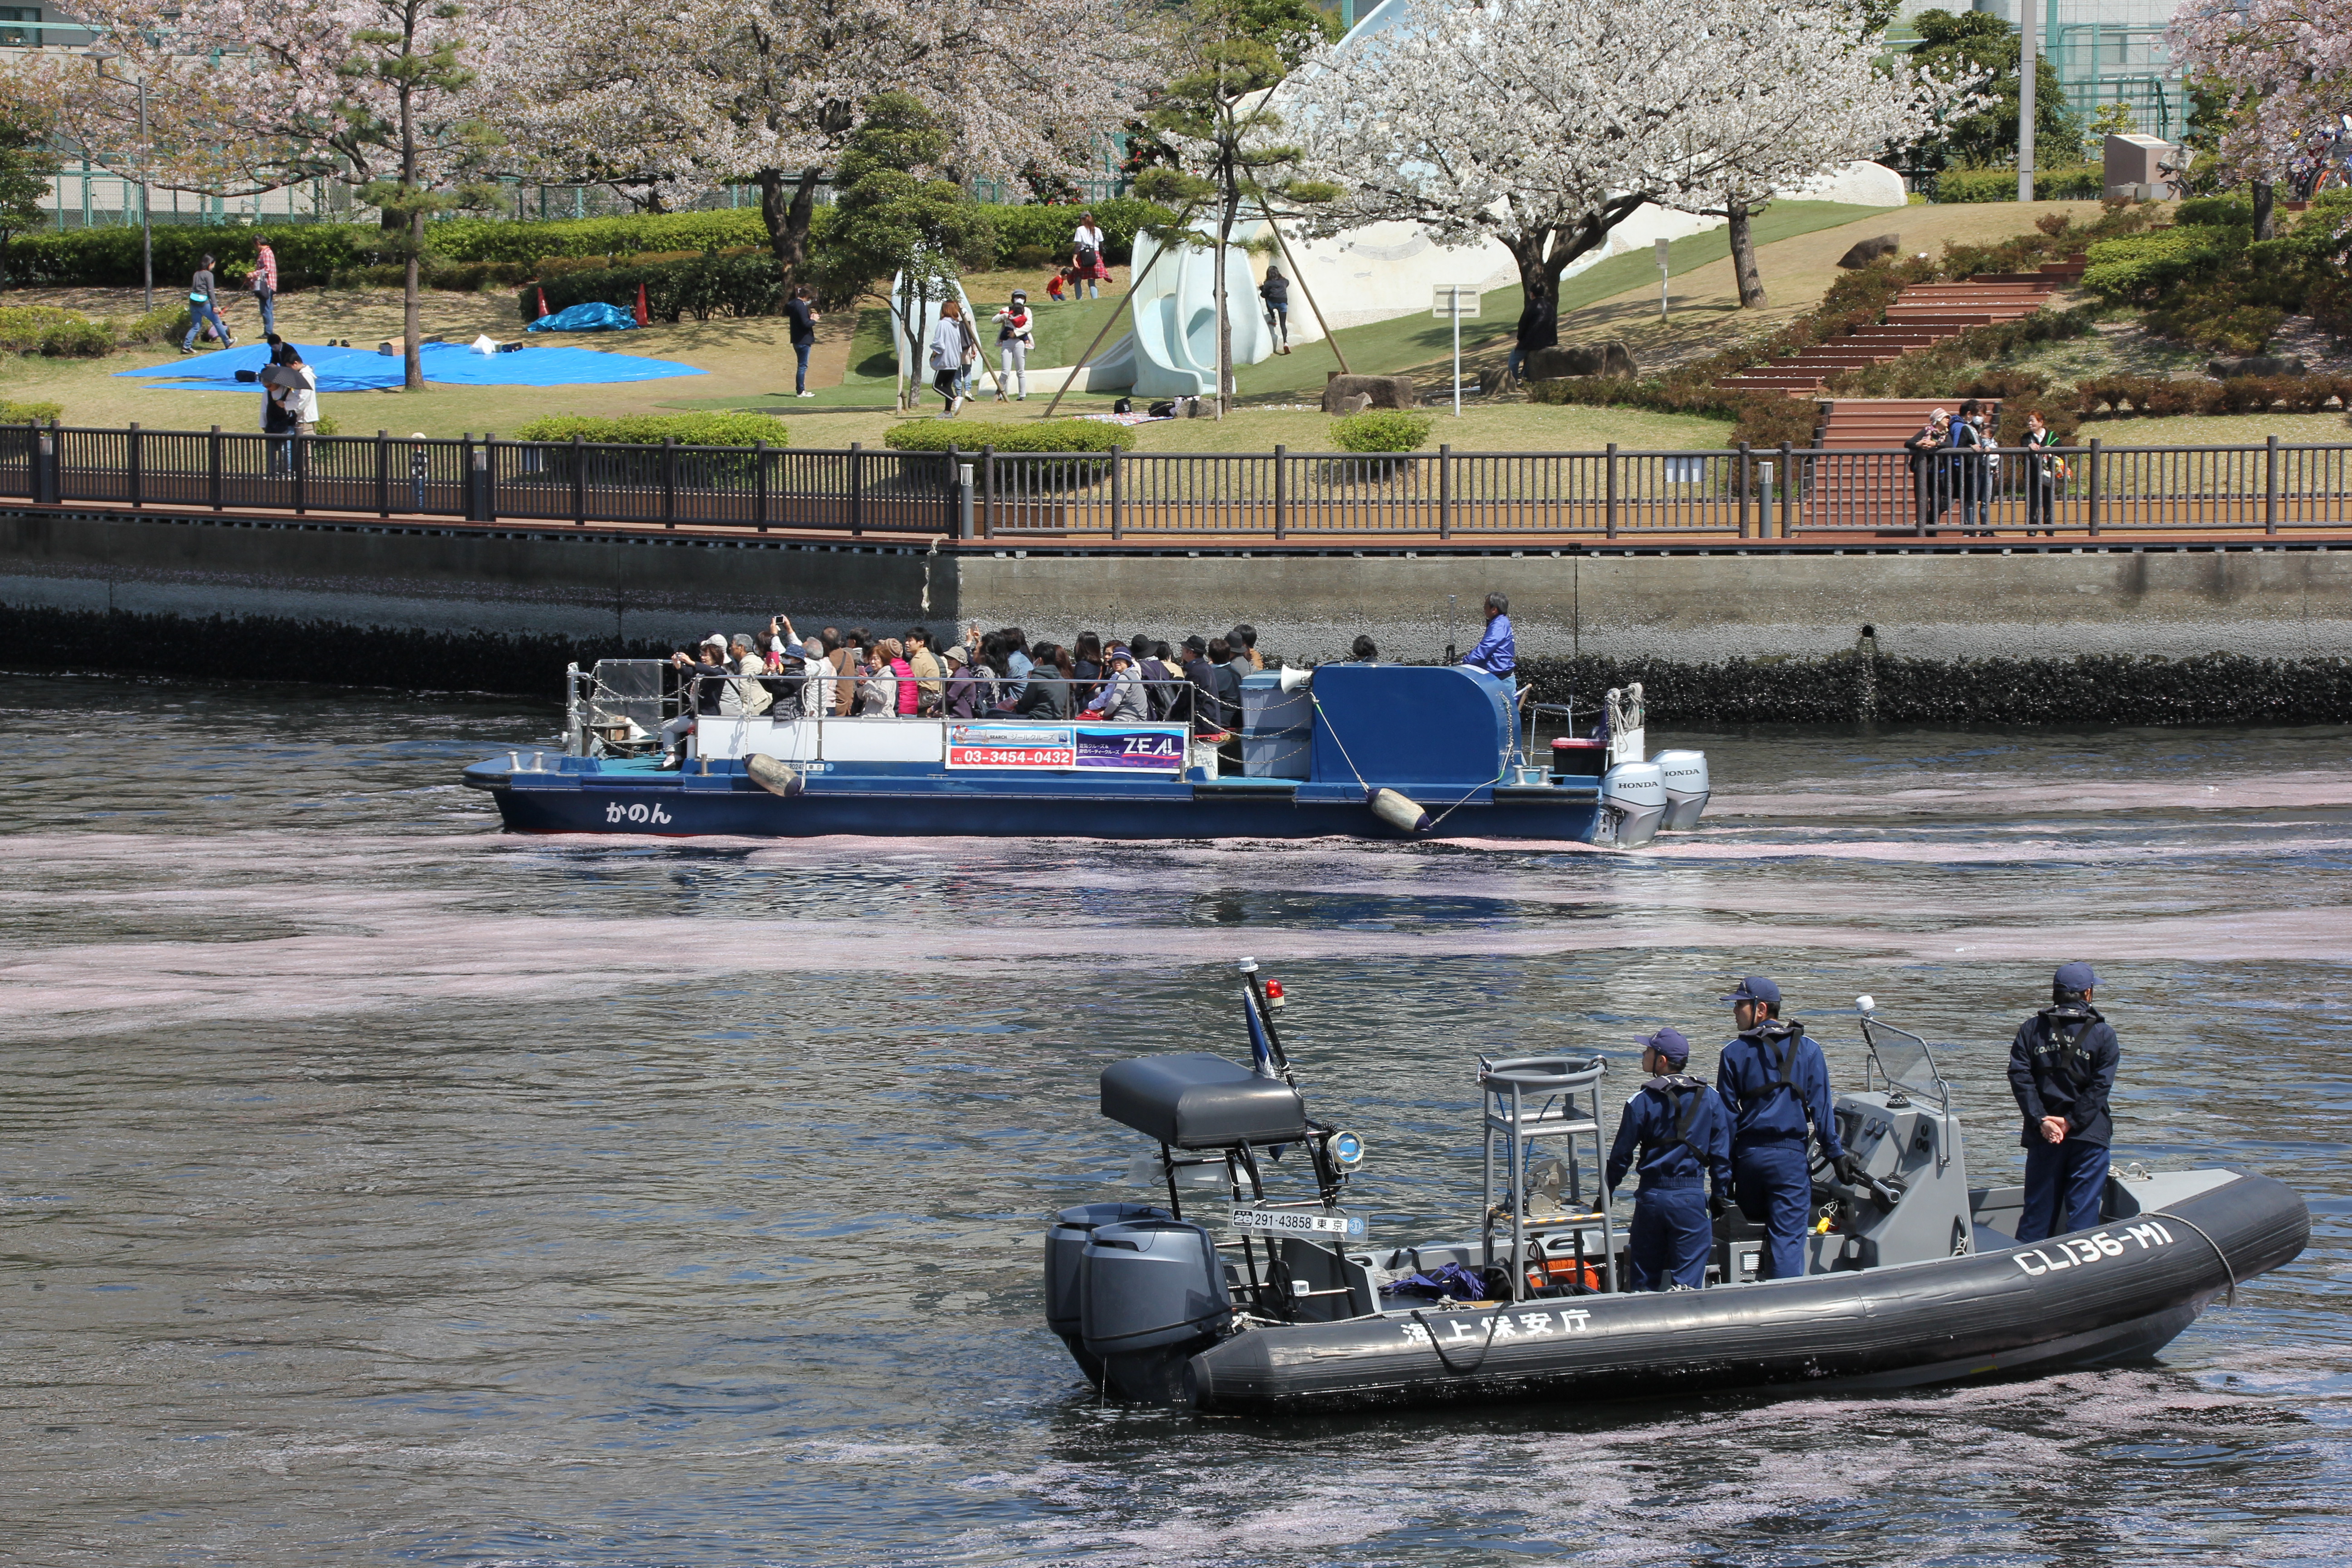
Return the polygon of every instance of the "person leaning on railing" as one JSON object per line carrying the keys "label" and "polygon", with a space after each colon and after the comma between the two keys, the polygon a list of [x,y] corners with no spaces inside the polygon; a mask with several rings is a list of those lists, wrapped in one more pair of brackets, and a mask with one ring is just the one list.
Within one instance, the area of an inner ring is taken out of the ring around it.
{"label": "person leaning on railing", "polygon": [[1933,410],[1919,430],[1902,444],[1910,455],[1907,459],[1916,492],[1917,527],[1926,531],[1938,521],[1948,497],[1943,460],[1937,455],[1945,445],[1949,415],[1940,407]]}

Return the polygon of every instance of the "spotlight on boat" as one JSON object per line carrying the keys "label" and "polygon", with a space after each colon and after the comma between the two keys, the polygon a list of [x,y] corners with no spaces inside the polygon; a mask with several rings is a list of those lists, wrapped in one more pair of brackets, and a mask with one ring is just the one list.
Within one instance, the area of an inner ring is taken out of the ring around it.
{"label": "spotlight on boat", "polygon": [[1326,1135],[1326,1145],[1333,1163],[1342,1170],[1351,1170],[1360,1164],[1365,1156],[1365,1147],[1360,1138],[1351,1131],[1339,1131]]}
{"label": "spotlight on boat", "polygon": [[1855,997],[1855,1005],[1858,1012],[1864,1015],[1869,1015],[1874,1012],[1874,998],[1867,994]]}

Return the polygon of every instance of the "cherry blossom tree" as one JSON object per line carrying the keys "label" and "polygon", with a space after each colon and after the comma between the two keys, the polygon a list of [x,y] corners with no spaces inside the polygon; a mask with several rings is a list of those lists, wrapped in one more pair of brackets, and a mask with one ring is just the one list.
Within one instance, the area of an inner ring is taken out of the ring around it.
{"label": "cherry blossom tree", "polygon": [[2315,133],[2336,132],[2352,108],[2352,0],[2250,0],[2226,5],[2199,0],[2178,12],[2168,33],[2167,48],[2192,81],[2222,100],[2226,125],[2216,152],[2224,174],[2253,183],[2258,235],[2269,237],[2273,181],[2311,144]]}
{"label": "cherry blossom tree", "polygon": [[808,242],[817,189],[860,125],[865,106],[881,92],[905,92],[939,115],[952,133],[950,165],[961,179],[1079,167],[1095,137],[1131,115],[1154,71],[1150,41],[1123,0],[680,0],[655,8],[634,0],[582,0],[548,16],[504,82],[513,101],[509,141],[528,153],[528,167],[544,175],[608,178],[616,167],[677,197],[726,182],[745,181],[760,187],[762,216],[778,261],[793,276],[808,275]]}
{"label": "cherry blossom tree", "polygon": [[[103,32],[112,58],[102,71],[69,55],[27,62],[61,126],[96,162],[111,168],[143,167],[151,183],[215,196],[242,195],[315,177],[347,183],[383,215],[390,251],[404,259],[405,384],[421,390],[419,271],[430,214],[481,199],[470,182],[493,156],[498,134],[484,112],[483,71],[494,71],[518,19],[508,0],[219,0],[194,8],[171,0],[81,0],[76,16]],[[145,83],[149,134],[139,140],[136,82]]]}
{"label": "cherry blossom tree", "polygon": [[[1692,212],[1755,206],[1775,187],[1910,129],[1943,89],[1898,74],[1874,84],[1860,15],[1833,0],[1753,1],[1696,12],[1681,0],[1491,0],[1483,5],[1414,0],[1399,25],[1347,50],[1326,50],[1294,79],[1291,112],[1306,144],[1307,168],[1348,189],[1314,226],[1322,234],[1382,219],[1416,222],[1439,243],[1467,244],[1491,235],[1512,252],[1528,299],[1556,298],[1560,273],[1647,203]],[[1856,121],[1850,136],[1836,122],[1842,115]]]}
{"label": "cherry blossom tree", "polygon": [[1853,0],[1780,0],[1726,8],[1707,15],[1710,42],[1738,60],[1738,92],[1721,107],[1716,148],[1689,150],[1695,163],[1712,157],[1718,170],[1708,201],[1690,209],[1726,219],[1740,304],[1752,309],[1767,304],[1750,222],[1779,192],[1853,161],[1926,140],[1945,120],[1989,102],[1974,90],[1980,75],[1947,81],[1899,59],[1881,64],[1879,37]]}

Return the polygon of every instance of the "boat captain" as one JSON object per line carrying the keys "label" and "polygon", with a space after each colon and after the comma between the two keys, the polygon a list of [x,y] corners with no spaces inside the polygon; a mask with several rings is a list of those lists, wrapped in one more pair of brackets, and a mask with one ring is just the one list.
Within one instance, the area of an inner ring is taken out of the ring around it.
{"label": "boat captain", "polygon": [[1860,1168],[1843,1148],[1835,1127],[1825,1055],[1797,1023],[1780,1020],[1780,989],[1769,978],[1750,975],[1721,1000],[1733,1004],[1738,1035],[1721,1050],[1717,1089],[1735,1119],[1730,1148],[1736,1201],[1746,1216],[1767,1229],[1759,1279],[1801,1278],[1806,1273],[1804,1237],[1812,1205],[1808,1142],[1817,1141],[1822,1155],[1849,1184],[1858,1179]]}

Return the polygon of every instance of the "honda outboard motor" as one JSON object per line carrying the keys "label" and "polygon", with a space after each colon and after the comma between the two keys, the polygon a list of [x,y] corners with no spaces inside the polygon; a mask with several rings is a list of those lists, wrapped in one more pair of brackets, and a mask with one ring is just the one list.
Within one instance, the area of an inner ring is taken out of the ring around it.
{"label": "honda outboard motor", "polygon": [[1654,836],[1666,812],[1668,803],[1661,766],[1654,762],[1622,763],[1609,769],[1600,783],[1600,803],[1603,812],[1614,815],[1613,839],[1605,831],[1600,841],[1623,849],[1646,845]]}
{"label": "honda outboard motor", "polygon": [[1659,828],[1663,831],[1688,831],[1696,828],[1710,795],[1710,779],[1705,752],[1694,750],[1669,750],[1661,752],[1653,759],[1661,771],[1667,806]]}
{"label": "honda outboard motor", "polygon": [[1101,1202],[1064,1208],[1045,1236],[1045,1280],[1048,1327],[1062,1339],[1089,1381],[1100,1383],[1103,1370],[1100,1361],[1087,1352],[1083,1344],[1081,1300],[1083,1253],[1097,1230],[1103,1226],[1143,1220],[1170,1218],[1168,1211],[1147,1205],[1120,1202]]}
{"label": "honda outboard motor", "polygon": [[1107,1391],[1123,1399],[1151,1404],[1180,1401],[1181,1371],[1190,1357],[1231,1331],[1232,1310],[1223,1265],[1208,1230],[1191,1222],[1162,1217],[1097,1226],[1082,1252],[1078,1291],[1081,1348],[1100,1363]]}

